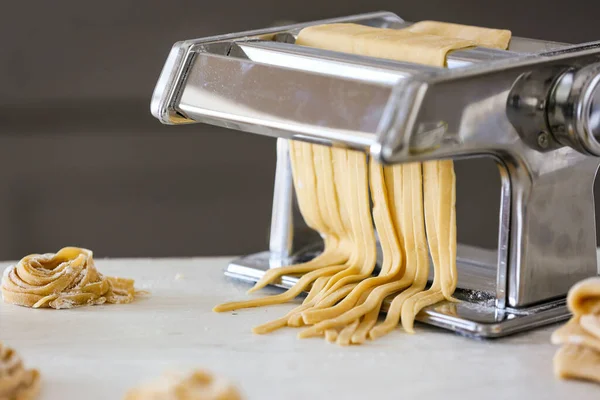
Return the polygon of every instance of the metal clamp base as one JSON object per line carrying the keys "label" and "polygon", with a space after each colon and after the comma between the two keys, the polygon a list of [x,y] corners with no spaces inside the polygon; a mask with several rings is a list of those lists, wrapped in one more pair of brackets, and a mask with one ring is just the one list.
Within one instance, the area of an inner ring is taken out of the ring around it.
{"label": "metal clamp base", "polygon": [[[417,315],[416,320],[434,326],[450,330],[462,335],[475,338],[497,338],[566,320],[570,315],[564,299],[550,301],[533,307],[514,309],[499,309],[495,307],[494,293],[484,289],[481,282],[493,282],[496,265],[490,263],[490,258],[486,251],[463,246],[458,249],[457,267],[461,278],[455,296],[459,301],[458,303],[442,302],[424,309]],[[265,251],[242,257],[231,262],[225,272],[226,276],[251,283],[258,281],[273,264],[269,252]],[[272,286],[288,289],[298,281],[298,277],[284,276]],[[391,299],[387,298],[381,310],[386,312]],[[472,258],[465,260],[460,254],[468,253]]]}

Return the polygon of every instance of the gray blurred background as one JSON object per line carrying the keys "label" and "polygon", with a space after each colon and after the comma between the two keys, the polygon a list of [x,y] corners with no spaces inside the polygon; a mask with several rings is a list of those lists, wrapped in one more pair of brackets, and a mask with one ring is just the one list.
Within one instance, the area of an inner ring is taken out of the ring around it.
{"label": "gray blurred background", "polygon": [[[0,259],[15,259],[31,252],[53,251],[65,245],[86,246],[101,257],[230,255],[262,250],[267,246],[275,162],[275,140],[203,125],[169,127],[163,126],[149,114],[149,99],[171,45],[179,40],[264,27],[281,20],[304,21],[387,9],[410,21],[432,19],[510,29],[514,35],[574,43],[600,39],[597,21],[600,2],[573,0],[565,13],[564,2],[549,0],[459,1],[437,0],[402,1],[382,0],[287,1],[261,0],[246,1],[126,0],[84,1],[72,0],[3,2],[0,19]],[[500,179],[495,164],[488,160],[470,161],[457,164],[459,241],[489,247],[495,247]]]}

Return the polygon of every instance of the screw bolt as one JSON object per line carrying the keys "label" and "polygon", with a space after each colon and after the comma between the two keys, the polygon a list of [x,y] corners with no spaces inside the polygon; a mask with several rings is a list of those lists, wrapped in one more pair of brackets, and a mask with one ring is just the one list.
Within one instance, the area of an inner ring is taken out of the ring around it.
{"label": "screw bolt", "polygon": [[550,140],[548,133],[544,131],[541,132],[540,132],[537,138],[537,142],[540,147],[540,148],[545,149],[549,148]]}

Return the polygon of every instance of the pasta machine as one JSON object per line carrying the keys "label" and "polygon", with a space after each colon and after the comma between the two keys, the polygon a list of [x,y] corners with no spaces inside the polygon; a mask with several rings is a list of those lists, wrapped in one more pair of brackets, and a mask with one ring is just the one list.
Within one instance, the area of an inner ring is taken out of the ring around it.
{"label": "pasta machine", "polygon": [[[319,50],[293,44],[302,27],[326,23],[347,22],[394,29],[411,25],[392,13],[380,12],[179,42],[171,50],[152,97],[151,112],[164,124],[206,123],[278,138],[275,182],[269,251],[238,258],[229,265],[225,275],[253,282],[259,279],[266,269],[308,259],[318,253],[319,245],[301,249],[293,248],[299,231],[293,227],[294,198],[287,139],[293,139],[369,152],[370,156],[385,164],[422,161],[445,158],[492,157],[500,167],[502,181],[497,252],[458,245],[458,303],[441,303],[425,309],[416,317],[419,321],[475,337],[500,337],[569,318],[564,295],[574,283],[597,274],[593,184],[600,161],[600,42],[573,45],[513,37],[508,51],[477,48],[450,52],[446,69]],[[287,289],[298,279],[288,275],[276,284]]]}

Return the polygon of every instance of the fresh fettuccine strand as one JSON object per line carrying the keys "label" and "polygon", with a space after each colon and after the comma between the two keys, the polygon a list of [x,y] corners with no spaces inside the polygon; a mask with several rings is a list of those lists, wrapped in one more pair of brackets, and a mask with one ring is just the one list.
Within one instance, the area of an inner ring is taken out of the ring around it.
{"label": "fresh fettuccine strand", "polygon": [[[438,160],[423,163],[423,189],[428,243],[434,266],[434,280],[431,288],[427,291],[414,294],[402,305],[401,318],[403,328],[408,332],[413,332],[414,317],[424,308],[445,299],[455,301],[452,297],[458,282],[456,266],[456,219],[455,204],[456,190],[454,166],[452,160]],[[412,25],[410,31],[470,40],[477,46],[493,47],[501,49],[507,49],[511,35],[510,31],[474,27],[443,23],[434,23],[429,20]]]}
{"label": "fresh fettuccine strand", "polygon": [[[293,266],[274,269],[277,274],[270,277],[275,279],[282,274],[306,272],[295,285],[282,294],[244,301],[227,303],[216,306],[213,310],[219,312],[284,303],[290,301],[299,295],[316,280],[321,277],[332,275],[347,268],[355,263],[361,250],[353,245],[356,234],[352,231],[348,231],[339,209],[345,206],[342,202],[331,215],[328,211],[335,208],[323,203],[337,203],[338,193],[335,188],[332,169],[328,169],[318,176],[315,172],[316,164],[322,166],[320,159],[332,153],[319,153],[315,163],[314,150],[315,145],[299,142],[290,142],[290,148],[291,163],[295,178],[294,182],[301,211],[308,224],[312,224],[315,229],[325,238],[325,249],[324,254],[331,248],[330,254],[343,254],[342,259],[323,259],[318,263],[314,263],[309,266]],[[344,200],[348,196],[342,196],[340,202]],[[347,264],[342,264],[345,258]],[[327,164],[331,165],[331,159]]]}
{"label": "fresh fettuccine strand", "polygon": [[[311,307],[315,304],[315,299],[299,306],[290,311],[283,317],[256,327],[253,330],[254,333],[261,334],[268,333],[274,330],[287,326],[301,326],[303,322],[301,316],[301,312]],[[343,288],[339,289],[321,301],[325,304],[330,305],[334,304],[349,293],[353,289],[355,285],[348,285]]]}
{"label": "fresh fettuccine strand", "polygon": [[[333,315],[341,313],[355,305],[359,298],[363,290],[367,289],[375,285],[377,282],[372,284],[370,280],[364,280],[372,275],[376,262],[376,254],[374,234],[369,213],[368,182],[367,174],[365,170],[366,162],[364,154],[353,152],[348,155],[351,161],[350,168],[354,168],[353,173],[358,179],[357,181],[352,183],[353,191],[350,198],[356,200],[356,209],[360,210],[360,218],[352,218],[353,224],[358,224],[357,230],[364,233],[361,238],[360,244],[364,250],[364,257],[360,271],[356,274],[346,273],[343,277],[341,272],[333,276],[325,287],[325,295],[357,281],[363,281],[342,302],[327,311],[319,310],[307,311],[303,313],[304,322],[308,324],[312,324],[323,318],[328,318],[328,314]],[[390,267],[385,266],[386,270]]]}
{"label": "fresh fettuccine strand", "polygon": [[[306,143],[290,141],[289,150],[291,160],[293,180],[301,213],[308,226],[321,234],[324,238],[324,250],[320,255],[305,263],[268,270],[249,292],[249,294],[264,287],[284,275],[307,273],[326,266],[346,263],[351,255],[352,238],[347,235],[351,231],[345,227],[342,215],[342,209],[339,204],[334,181],[331,149]],[[315,173],[315,169],[320,172],[319,179]]]}
{"label": "fresh fettuccine strand", "polygon": [[[333,195],[337,195],[341,208],[348,207],[348,211],[343,214],[338,212],[340,225],[344,230],[348,229],[348,222],[345,222],[345,216],[349,218],[350,232],[345,235],[353,239],[347,241],[350,254],[348,262],[342,265],[323,266],[305,274],[299,280],[292,288],[281,294],[246,301],[227,303],[216,306],[213,311],[220,312],[246,308],[277,304],[290,301],[299,295],[316,280],[320,277],[332,275],[344,271],[351,271],[355,274],[374,269],[376,261],[376,254],[374,233],[369,214],[368,184],[366,176],[366,163],[364,154],[357,152],[349,152],[343,157],[337,153],[334,165],[334,170],[338,169],[344,172],[340,183],[331,179],[332,174],[317,176],[317,180],[322,179],[327,183],[322,185],[316,185],[315,191],[321,190],[327,192],[320,196],[313,197],[313,202],[318,205],[321,215],[327,215],[327,207],[319,203],[320,198],[330,202]],[[304,146],[304,157],[295,157],[291,159],[296,168],[302,168],[311,163],[315,164],[315,157],[305,155],[310,150],[305,146],[315,146],[302,143],[293,143],[297,151]],[[335,185],[336,190],[328,190],[328,185]],[[314,177],[315,171],[314,166],[312,172]]]}
{"label": "fresh fettuccine strand", "polygon": [[397,207],[397,212],[401,209],[404,240],[406,248],[407,265],[414,265],[414,279],[408,288],[393,299],[384,322],[374,327],[368,335],[373,339],[389,332],[398,325],[404,303],[411,296],[422,291],[426,287],[429,270],[429,266],[424,221],[422,182],[422,165],[417,163],[403,165],[403,179],[402,202],[403,208]]}
{"label": "fresh fettuccine strand", "polygon": [[361,317],[368,313],[376,307],[380,307],[384,296],[369,296],[365,302],[358,307],[354,307],[364,291],[388,282],[395,278],[398,274],[403,272],[403,257],[389,209],[387,189],[384,184],[383,167],[371,160],[370,165],[370,179],[373,204],[372,214],[379,235],[383,256],[383,262],[378,276],[364,280],[344,299],[333,307],[327,308],[314,308],[303,313],[304,322],[308,324],[317,324],[301,333],[302,337],[313,334],[311,332],[319,332],[332,327],[341,326]]}
{"label": "fresh fettuccine strand", "polygon": [[[431,288],[424,292],[418,289],[421,285],[414,285],[407,291],[397,296],[393,301],[386,322],[372,331],[371,337],[376,337],[389,331],[400,313],[403,327],[407,332],[412,332],[414,318],[422,308],[445,299],[452,300],[452,296],[457,284],[456,257],[455,177],[452,160],[441,160],[424,163],[423,167],[424,183],[423,187],[427,225],[427,238],[434,265],[434,280]],[[506,49],[510,40],[511,32],[504,30],[498,30],[427,21],[412,25],[408,30],[429,35],[435,35],[468,40],[478,46],[494,47]],[[437,66],[444,66],[446,54],[451,49],[439,47],[444,56]],[[412,288],[417,293],[411,293]]]}
{"label": "fresh fettuccine strand", "polygon": [[353,211],[350,215],[352,230],[355,234],[355,242],[358,258],[355,264],[333,276],[326,285],[324,289],[330,293],[348,284],[362,280],[372,275],[376,264],[376,248],[375,237],[370,213],[369,190],[366,156],[363,152],[347,151],[347,157],[348,175],[350,179],[345,180],[348,187],[348,197],[349,209]]}
{"label": "fresh fettuccine strand", "polygon": [[288,319],[297,312],[300,312],[309,307],[312,303],[314,297],[318,295],[323,288],[328,278],[326,277],[320,277],[315,281],[310,290],[302,305],[295,308],[287,314],[275,320],[273,320],[253,328],[253,332],[257,334],[264,334],[285,327],[288,323]]}
{"label": "fresh fettuccine strand", "polygon": [[[343,216],[343,220],[348,219],[357,244],[356,253],[357,258],[348,263],[348,267],[332,277],[324,288],[321,294],[316,297],[310,307],[329,307],[339,300],[339,294],[345,292],[344,296],[355,287],[357,282],[371,275],[375,267],[376,261],[376,253],[374,233],[369,213],[368,180],[366,165],[366,156],[362,153],[335,149],[333,150],[337,184],[348,201],[349,207],[346,209],[353,212]],[[294,321],[292,316],[289,321]],[[300,322],[293,325],[299,326]],[[337,299],[333,303],[331,299]]]}
{"label": "fresh fettuccine strand", "polygon": [[[442,272],[444,267],[448,268],[448,265],[440,266],[440,248],[444,245],[439,240],[439,236],[445,236],[443,228],[438,224],[440,220],[440,209],[439,204],[445,201],[438,192],[429,193],[425,192],[424,201],[426,227],[428,238],[429,251],[434,265],[434,279],[430,289],[414,294],[406,300],[402,306],[401,314],[402,326],[408,332],[413,332],[413,325],[416,314],[424,307],[438,302],[444,299],[442,288],[442,281],[446,271]],[[429,162],[423,164],[424,188],[437,188],[445,183],[440,182],[438,172],[438,162]],[[451,188],[454,186],[454,179],[446,185]]]}
{"label": "fresh fettuccine strand", "polygon": [[[338,24],[305,28],[299,35],[297,44],[326,49],[370,56],[444,66],[446,53],[453,49],[470,47],[474,44],[464,40],[412,33],[406,30],[386,30],[347,24]],[[399,289],[411,285],[407,291],[394,300],[391,315],[386,324],[379,328],[380,332],[388,331],[397,325],[405,299],[424,290],[429,270],[427,261],[423,213],[417,214],[420,207],[417,203],[423,201],[417,199],[415,204],[412,199],[408,202],[402,201],[397,206],[413,219],[408,223],[412,232],[408,233],[410,244],[406,243],[407,249],[415,263],[414,275],[410,270],[408,277],[402,276],[402,284],[398,284]],[[379,282],[368,279],[369,283],[362,283],[345,299],[339,304],[328,310],[310,309],[303,312],[304,323],[315,323],[343,314],[356,304],[356,300],[365,289],[371,291],[374,286],[388,283],[384,281]],[[421,197],[422,188],[419,163],[409,167],[409,180],[405,187],[407,196]],[[343,322],[336,320],[305,330],[305,335],[311,335],[328,326],[336,326]],[[403,309],[408,329],[412,329],[413,316],[410,311],[416,308],[411,306]],[[344,282],[332,279],[325,289],[340,287]],[[381,191],[380,186],[371,188],[372,196]],[[381,297],[382,292],[378,291],[372,299],[377,300]],[[354,314],[350,313],[342,320],[346,321]],[[363,306],[361,311],[372,311]],[[404,165],[391,168],[402,169]],[[348,274],[347,270],[339,274]],[[368,304],[376,306],[378,302]],[[358,274],[357,278],[365,279]],[[410,275],[415,276],[411,281]],[[377,227],[379,233],[381,227]]]}

